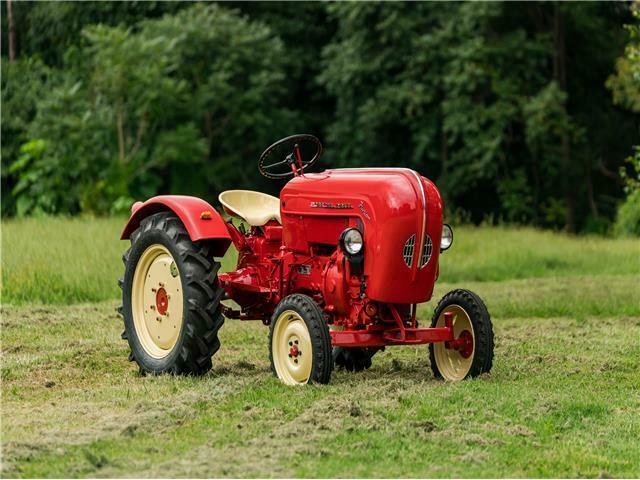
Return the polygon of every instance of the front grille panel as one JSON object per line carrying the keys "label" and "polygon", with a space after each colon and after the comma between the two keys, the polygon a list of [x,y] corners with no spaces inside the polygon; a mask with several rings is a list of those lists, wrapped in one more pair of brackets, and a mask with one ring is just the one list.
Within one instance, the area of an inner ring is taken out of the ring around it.
{"label": "front grille panel", "polygon": [[432,255],[433,250],[433,246],[431,238],[428,234],[423,247],[423,251],[421,256],[420,269],[427,265]]}
{"label": "front grille panel", "polygon": [[403,257],[405,264],[409,267],[411,267],[413,263],[414,251],[415,247],[416,235],[410,236],[405,243],[403,250]]}

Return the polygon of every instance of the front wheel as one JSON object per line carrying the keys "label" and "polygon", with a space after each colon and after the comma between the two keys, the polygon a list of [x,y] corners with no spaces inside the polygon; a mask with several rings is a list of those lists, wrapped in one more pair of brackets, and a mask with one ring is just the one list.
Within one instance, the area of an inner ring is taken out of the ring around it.
{"label": "front wheel", "polygon": [[476,377],[491,370],[492,366],[494,343],[492,324],[489,313],[485,305],[478,295],[468,290],[459,289],[450,292],[442,298],[434,312],[431,327],[445,327],[445,313],[453,313],[453,323],[454,337],[457,341],[455,346],[441,342],[429,345],[431,367],[436,378],[441,378],[448,381],[457,381],[472,377]]}
{"label": "front wheel", "polygon": [[286,297],[278,305],[271,318],[269,340],[271,365],[273,373],[284,383],[288,385],[300,385],[310,383],[318,383],[325,384],[329,382],[333,366],[331,339],[328,326],[322,311],[316,302],[308,296],[300,294],[294,294]]}

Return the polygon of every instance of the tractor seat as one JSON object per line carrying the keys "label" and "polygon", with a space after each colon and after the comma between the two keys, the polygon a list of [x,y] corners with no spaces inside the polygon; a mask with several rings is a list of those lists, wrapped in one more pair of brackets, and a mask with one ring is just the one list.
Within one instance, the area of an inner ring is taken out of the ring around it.
{"label": "tractor seat", "polygon": [[231,215],[242,219],[251,226],[262,226],[271,220],[275,220],[281,224],[280,207],[280,202],[278,198],[260,192],[243,190],[229,190],[221,193],[218,198],[227,213]]}

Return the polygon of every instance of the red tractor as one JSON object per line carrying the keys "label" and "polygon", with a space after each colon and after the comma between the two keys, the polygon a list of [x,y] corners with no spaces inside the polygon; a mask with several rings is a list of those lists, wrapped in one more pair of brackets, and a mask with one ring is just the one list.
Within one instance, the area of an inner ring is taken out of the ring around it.
{"label": "red tractor", "polygon": [[[217,335],[225,319],[260,320],[269,327],[270,360],[274,374],[286,384],[328,383],[334,365],[354,372],[370,367],[373,354],[387,346],[429,344],[430,363],[436,377],[456,382],[491,370],[494,344],[490,315],[480,297],[467,290],[452,290],[437,304],[430,328],[419,328],[416,316],[417,304],[430,300],[439,272],[439,255],[452,245],[452,229],[443,223],[442,200],[433,183],[410,168],[360,168],[327,170],[321,173],[306,172],[322,155],[322,143],[313,135],[294,135],[274,143],[259,158],[259,172],[271,179],[289,179],[278,198],[254,191],[232,190],[221,193],[218,200],[231,219],[227,220],[206,201],[188,196],[159,196],[135,204],[121,238],[132,242],[123,257],[126,272],[120,282],[123,293],[124,336],[131,349],[130,359],[136,361],[142,373],[202,374],[212,368],[211,358],[221,346]],[[219,274],[220,263],[216,259],[224,255],[232,242],[238,253],[236,270]],[[234,306],[221,303],[230,298]]]}

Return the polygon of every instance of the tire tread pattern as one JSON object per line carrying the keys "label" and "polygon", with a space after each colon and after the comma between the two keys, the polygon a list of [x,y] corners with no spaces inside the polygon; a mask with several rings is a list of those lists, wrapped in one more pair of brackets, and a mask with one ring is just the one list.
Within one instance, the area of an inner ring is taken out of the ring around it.
{"label": "tire tread pattern", "polygon": [[[490,372],[493,363],[494,349],[494,337],[491,319],[487,307],[479,296],[470,290],[462,289],[456,289],[446,294],[440,301],[434,311],[430,327],[434,328],[442,311],[449,305],[458,305],[465,309],[469,315],[473,325],[475,338],[474,353],[474,359],[471,367],[465,378],[474,377]],[[443,378],[436,364],[433,344],[429,344],[430,364],[435,377],[441,379]]]}
{"label": "tire tread pattern", "polygon": [[192,242],[180,220],[172,212],[160,212],[145,218],[140,225],[131,235],[131,246],[123,255],[122,259],[125,266],[125,272],[129,269],[135,270],[135,265],[130,265],[131,252],[135,245],[149,234],[163,232],[179,258],[180,274],[183,279],[184,295],[187,300],[183,315],[183,333],[176,348],[180,349],[169,364],[160,366],[148,364],[140,353],[139,348],[133,340],[135,333],[126,325],[133,325],[133,321],[127,322],[126,316],[132,313],[124,308],[126,295],[130,294],[131,286],[125,284],[125,276],[118,281],[123,295],[123,304],[116,310],[125,320],[125,328],[121,337],[128,342],[131,349],[129,359],[137,362],[141,374],[158,374],[167,373],[185,375],[198,375],[206,373],[212,366],[211,357],[221,348],[217,333],[224,323],[224,317],[221,312],[221,301],[224,291],[218,284],[217,275],[220,264],[213,257],[206,242]]}
{"label": "tire tread pattern", "polygon": [[370,368],[372,365],[372,358],[380,348],[341,347],[333,347],[333,357],[335,366],[342,368],[350,372],[358,372]]}
{"label": "tire tread pattern", "polygon": [[271,318],[269,334],[269,357],[273,374],[277,376],[273,357],[272,344],[274,328],[277,320],[281,313],[287,310],[293,310],[301,315],[309,331],[313,352],[312,369],[308,383],[314,383],[325,384],[329,382],[333,366],[331,338],[325,317],[319,305],[309,296],[302,294],[292,294],[280,301]]}

